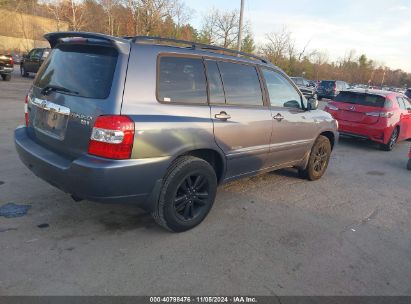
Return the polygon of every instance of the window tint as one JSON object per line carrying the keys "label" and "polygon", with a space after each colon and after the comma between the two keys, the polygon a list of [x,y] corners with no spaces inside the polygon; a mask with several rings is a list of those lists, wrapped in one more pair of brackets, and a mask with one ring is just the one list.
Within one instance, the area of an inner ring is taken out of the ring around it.
{"label": "window tint", "polygon": [[278,73],[270,70],[263,69],[263,74],[265,79],[271,105],[277,107],[301,108],[301,97],[297,90],[292,86],[288,80]]}
{"label": "window tint", "polygon": [[210,103],[225,103],[225,99],[223,87],[221,78],[219,70],[217,64],[217,62],[209,60],[206,60],[207,76],[209,88],[209,93]]}
{"label": "window tint", "polygon": [[42,66],[34,83],[38,87],[43,88],[49,85],[61,86],[75,92],[78,92],[78,96],[89,98],[103,99],[108,97],[110,93],[114,73],[117,61],[118,53],[114,48],[88,45],[62,45],[56,47]]}
{"label": "window tint", "polygon": [[159,100],[165,102],[188,103],[207,103],[206,82],[202,59],[198,58],[171,57],[167,56],[164,56],[160,58],[160,62],[158,90],[158,94]]}
{"label": "window tint", "polygon": [[386,102],[386,98],[382,96],[364,93],[361,93],[349,91],[344,91],[342,92],[341,92],[336,96],[334,100],[338,102],[342,102],[362,105],[366,106],[381,107],[389,107],[389,103]]}
{"label": "window tint", "polygon": [[256,68],[254,66],[224,62],[219,62],[218,65],[222,76],[227,104],[240,105],[263,105],[262,92]]}

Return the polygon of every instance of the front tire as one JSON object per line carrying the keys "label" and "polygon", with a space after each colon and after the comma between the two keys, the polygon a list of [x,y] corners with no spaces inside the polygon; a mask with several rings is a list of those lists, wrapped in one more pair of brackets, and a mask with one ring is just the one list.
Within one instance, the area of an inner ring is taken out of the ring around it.
{"label": "front tire", "polygon": [[386,144],[380,144],[380,149],[384,151],[392,151],[398,139],[399,133],[399,129],[397,126],[393,131],[390,137],[390,138]]}
{"label": "front tire", "polygon": [[315,142],[312,148],[307,166],[305,169],[299,169],[298,173],[300,177],[305,178],[312,181],[320,179],[323,175],[327,169],[332,150],[330,141],[326,136],[320,135]]}
{"label": "front tire", "polygon": [[164,179],[158,202],[155,207],[152,216],[159,225],[173,232],[182,232],[193,228],[201,223],[205,218],[209,212],[214,202],[217,189],[217,179],[216,174],[212,166],[205,160],[190,156],[186,156],[178,158],[169,169]]}

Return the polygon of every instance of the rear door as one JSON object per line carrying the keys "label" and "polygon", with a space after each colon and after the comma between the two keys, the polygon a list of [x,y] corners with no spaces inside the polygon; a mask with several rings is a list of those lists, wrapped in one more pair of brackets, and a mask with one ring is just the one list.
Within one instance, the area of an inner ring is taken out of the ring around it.
{"label": "rear door", "polygon": [[28,108],[29,114],[29,134],[35,141],[59,153],[73,158],[87,152],[91,130],[97,116],[104,114],[119,114],[121,102],[121,96],[117,91],[122,78],[118,77],[122,66],[118,50],[111,45],[65,43],[56,46],[36,76],[29,98]]}
{"label": "rear door", "polygon": [[302,159],[309,148],[316,135],[316,125],[312,113],[304,110],[302,106],[302,97],[296,88],[292,85],[290,81],[280,73],[271,69],[261,68],[264,77],[271,107],[272,123],[272,134],[270,144],[269,162],[271,166],[275,166],[285,164]]}
{"label": "rear door", "polygon": [[38,70],[39,63],[41,59],[42,53],[42,49],[35,49],[31,52],[30,53],[29,58],[27,64],[25,64],[26,71],[29,72],[37,72]]}
{"label": "rear door", "polygon": [[205,60],[208,80],[211,115],[214,125],[214,133],[217,144],[225,153],[227,160],[227,168],[226,177],[228,178],[258,171],[265,167],[269,150],[272,122],[269,108],[264,103],[259,74],[257,68],[253,65],[228,62],[223,61]]}

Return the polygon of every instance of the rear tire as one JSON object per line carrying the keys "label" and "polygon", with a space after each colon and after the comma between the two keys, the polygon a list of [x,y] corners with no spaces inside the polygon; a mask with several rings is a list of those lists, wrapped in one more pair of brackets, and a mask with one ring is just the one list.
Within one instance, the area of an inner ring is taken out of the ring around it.
{"label": "rear tire", "polygon": [[318,97],[317,100],[320,101],[322,100],[322,97]]}
{"label": "rear tire", "polygon": [[393,131],[391,135],[389,140],[388,140],[387,144],[380,144],[380,149],[384,151],[392,151],[398,139],[399,133],[399,129],[397,126]]}
{"label": "rear tire", "polygon": [[28,77],[29,74],[28,73],[25,69],[24,65],[22,63],[20,67],[21,76],[24,77]]}
{"label": "rear tire", "polygon": [[298,173],[301,178],[305,178],[312,181],[320,179],[323,175],[327,169],[331,153],[332,147],[331,149],[331,144],[328,138],[322,135],[320,135],[316,140],[312,148],[306,169],[299,169]]}
{"label": "rear tire", "polygon": [[407,165],[407,169],[411,171],[411,157],[408,161]]}
{"label": "rear tire", "polygon": [[1,74],[3,81],[10,81],[11,79],[11,74],[3,74],[2,76]]}
{"label": "rear tire", "polygon": [[201,223],[205,218],[209,212],[214,202],[217,189],[217,179],[216,174],[212,166],[205,160],[190,156],[185,156],[177,159],[170,167],[164,179],[158,202],[155,207],[152,216],[159,225],[173,232],[182,232],[193,228]]}

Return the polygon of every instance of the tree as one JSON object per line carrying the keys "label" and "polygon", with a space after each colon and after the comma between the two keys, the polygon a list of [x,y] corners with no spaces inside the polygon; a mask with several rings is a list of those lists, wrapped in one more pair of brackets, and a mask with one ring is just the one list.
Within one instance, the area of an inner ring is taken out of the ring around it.
{"label": "tree", "polygon": [[232,48],[236,47],[237,37],[238,37],[239,19],[239,14],[237,10],[227,11],[221,11],[217,9],[213,9],[209,14],[203,17],[203,23],[200,35],[200,40],[205,43],[214,44],[227,48]]}

